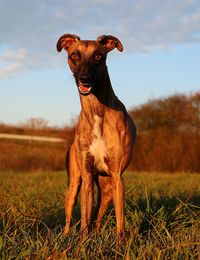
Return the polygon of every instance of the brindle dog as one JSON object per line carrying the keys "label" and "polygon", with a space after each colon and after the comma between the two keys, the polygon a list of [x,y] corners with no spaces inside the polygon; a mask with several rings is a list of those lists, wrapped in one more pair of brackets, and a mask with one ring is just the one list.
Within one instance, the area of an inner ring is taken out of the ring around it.
{"label": "brindle dog", "polygon": [[124,202],[124,187],[122,178],[122,174],[128,165],[132,155],[136,134],[136,130],[133,122],[126,110],[124,106],[116,96],[113,91],[107,69],[106,63],[107,53],[116,47],[120,52],[124,49],[121,43],[115,36],[101,36],[94,40],[81,40],[78,36],[71,34],[66,34],[61,36],[57,43],[57,49],[60,53],[63,47],[68,53],[68,64],[75,78],[76,84],[78,88],[82,108],[79,119],[74,141],[68,152],[67,161],[67,169],[69,181],[65,204],[66,216],[66,224],[64,233],[67,234],[69,230],[72,214],[79,188],[81,192],[81,230],[86,236],[92,221],[92,213],[94,197],[94,180],[96,181],[100,194],[100,200],[98,213],[96,222],[96,226],[99,230],[101,219],[113,199],[116,216],[117,233],[120,237],[124,235],[125,229]]}

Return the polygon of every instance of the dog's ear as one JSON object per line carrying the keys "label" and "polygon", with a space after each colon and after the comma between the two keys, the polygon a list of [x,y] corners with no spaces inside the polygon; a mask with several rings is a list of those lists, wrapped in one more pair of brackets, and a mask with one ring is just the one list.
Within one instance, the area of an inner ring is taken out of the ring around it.
{"label": "dog's ear", "polygon": [[97,38],[97,40],[106,50],[108,52],[114,49],[115,48],[117,48],[121,53],[123,50],[123,46],[119,39],[113,36],[109,35],[102,35]]}
{"label": "dog's ear", "polygon": [[64,48],[67,51],[70,46],[75,42],[80,40],[80,37],[76,35],[72,34],[66,34],[62,35],[59,39],[57,43],[57,51],[60,52],[62,52],[60,51]]}

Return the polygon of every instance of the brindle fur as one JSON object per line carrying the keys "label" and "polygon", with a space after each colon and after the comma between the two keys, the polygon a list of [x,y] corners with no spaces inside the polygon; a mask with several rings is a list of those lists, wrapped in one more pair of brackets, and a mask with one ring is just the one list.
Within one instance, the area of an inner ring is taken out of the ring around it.
{"label": "brindle fur", "polygon": [[107,53],[115,48],[122,52],[123,47],[120,41],[114,36],[99,36],[97,40],[91,41],[80,40],[78,36],[70,34],[64,34],[58,41],[56,50],[61,51],[63,47],[68,53],[68,64],[75,78],[76,83],[78,87],[82,85],[91,87],[91,91],[85,94],[80,92],[80,99],[82,108],[79,119],[73,144],[68,152],[67,165],[67,169],[69,181],[65,204],[66,218],[66,224],[64,234],[68,234],[73,210],[78,192],[80,187],[81,195],[81,230],[84,235],[87,235],[92,221],[92,214],[94,195],[94,180],[96,183],[100,193],[99,208],[96,221],[96,228],[99,230],[101,219],[113,199],[116,216],[117,230],[118,235],[123,236],[125,231],[124,202],[124,187],[122,178],[122,174],[128,165],[132,155],[133,144],[135,143],[136,132],[134,124],[120,100],[116,97],[112,88],[107,69],[106,62]]}

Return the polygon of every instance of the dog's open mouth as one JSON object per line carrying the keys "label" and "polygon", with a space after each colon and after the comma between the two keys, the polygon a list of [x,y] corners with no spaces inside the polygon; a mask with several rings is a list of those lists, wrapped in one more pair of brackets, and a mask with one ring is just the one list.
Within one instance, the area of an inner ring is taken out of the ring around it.
{"label": "dog's open mouth", "polygon": [[84,95],[86,95],[90,93],[92,86],[91,84],[84,84],[79,82],[78,88],[80,93]]}

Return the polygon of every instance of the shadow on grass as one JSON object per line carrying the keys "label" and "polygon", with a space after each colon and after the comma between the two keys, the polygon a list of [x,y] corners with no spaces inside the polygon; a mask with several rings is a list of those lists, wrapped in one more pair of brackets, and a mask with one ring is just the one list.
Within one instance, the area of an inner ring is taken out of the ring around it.
{"label": "shadow on grass", "polygon": [[[53,213],[53,215],[51,211],[48,215],[48,209],[46,209],[40,225],[39,224],[39,229],[43,229],[45,225],[45,227],[50,230],[54,230],[58,229],[58,232],[63,231],[65,226],[65,212],[64,207],[57,210]],[[76,205],[74,209],[72,219],[71,226],[75,225],[80,219],[80,209],[79,205]]]}
{"label": "shadow on grass", "polygon": [[[159,222],[163,222],[166,227],[171,231],[173,231],[173,228],[183,222],[186,228],[193,224],[193,220],[198,220],[200,216],[200,195],[187,196],[183,194],[177,197],[169,197],[163,196],[156,198],[151,194],[146,197],[147,198],[142,198],[135,202],[135,201],[129,198],[126,201],[126,207],[129,212],[139,212],[140,217],[139,224],[139,230],[138,230],[140,234],[145,235],[150,232],[150,230],[156,226]],[[134,221],[135,217],[130,214],[126,214],[127,220],[134,225]]]}

